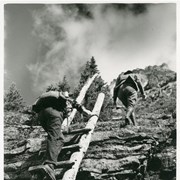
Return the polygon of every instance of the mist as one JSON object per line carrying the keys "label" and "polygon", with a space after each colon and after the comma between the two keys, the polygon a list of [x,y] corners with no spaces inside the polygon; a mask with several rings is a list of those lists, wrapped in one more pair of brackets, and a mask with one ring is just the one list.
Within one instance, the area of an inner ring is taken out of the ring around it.
{"label": "mist", "polygon": [[80,77],[80,70],[84,64],[94,56],[103,79],[108,83],[118,76],[119,73],[128,69],[143,68],[150,65],[159,65],[166,62],[173,71],[176,67],[176,4],[103,4],[55,5],[47,4],[40,10],[33,12],[34,26],[33,35],[38,38],[39,43],[37,60],[28,66],[33,82],[33,87],[40,91],[49,85],[62,80],[65,74],[72,87],[76,87]]}

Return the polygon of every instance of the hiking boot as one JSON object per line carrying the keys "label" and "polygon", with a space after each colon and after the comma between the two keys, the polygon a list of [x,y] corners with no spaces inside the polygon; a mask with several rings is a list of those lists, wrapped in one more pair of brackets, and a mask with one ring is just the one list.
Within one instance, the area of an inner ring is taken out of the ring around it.
{"label": "hiking boot", "polygon": [[54,169],[54,166],[50,164],[45,164],[44,167],[44,169],[49,177],[50,178],[53,180],[56,180]]}
{"label": "hiking boot", "polygon": [[121,124],[120,127],[121,128],[130,128],[132,126],[129,124],[123,123],[125,124]]}
{"label": "hiking boot", "polygon": [[125,128],[130,127],[130,122],[128,118],[125,118],[125,122],[120,124],[120,128],[124,128],[127,127]]}
{"label": "hiking boot", "polygon": [[125,128],[128,124],[124,122],[122,122],[122,124],[121,122],[119,127],[121,128]]}

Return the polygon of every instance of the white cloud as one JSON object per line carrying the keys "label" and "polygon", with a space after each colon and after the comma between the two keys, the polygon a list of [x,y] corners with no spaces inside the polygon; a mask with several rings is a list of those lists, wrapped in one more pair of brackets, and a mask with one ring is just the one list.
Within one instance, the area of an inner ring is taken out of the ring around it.
{"label": "white cloud", "polygon": [[47,5],[42,11],[35,13],[35,33],[39,39],[40,38],[43,45],[46,45],[46,49],[43,57],[41,53],[37,63],[30,66],[29,69],[34,75],[34,86],[37,87],[37,83],[41,89],[47,85],[57,81],[66,74],[74,86],[77,81],[80,74],[78,71],[82,64],[94,56],[97,62],[98,66],[103,78],[107,81],[110,81],[117,76],[120,72],[128,69],[141,68],[150,65],[166,62],[173,68],[175,65],[175,37],[176,29],[175,8],[174,4],[147,5],[147,11],[138,15],[134,15],[131,11],[125,10],[117,10],[110,6],[106,11],[103,11],[103,5],[95,6],[89,5],[89,10],[93,15],[93,19],[89,18],[79,17],[78,14],[77,8],[65,9],[58,5]]}

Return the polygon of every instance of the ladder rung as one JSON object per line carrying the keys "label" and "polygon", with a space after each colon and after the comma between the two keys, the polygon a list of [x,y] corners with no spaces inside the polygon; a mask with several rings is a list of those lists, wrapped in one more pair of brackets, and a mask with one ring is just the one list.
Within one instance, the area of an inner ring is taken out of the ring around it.
{"label": "ladder rung", "polygon": [[78,144],[75,144],[71,145],[62,147],[62,150],[73,149],[79,149],[80,147],[80,145]]}
{"label": "ladder rung", "polygon": [[57,162],[56,167],[58,168],[71,167],[74,165],[74,162],[67,160],[69,161],[61,161]]}
{"label": "ladder rung", "polygon": [[69,132],[64,131],[63,134],[66,134],[64,135],[69,134],[74,134],[83,133],[87,133],[92,130],[89,128],[85,128],[81,129],[73,130]]}
{"label": "ladder rung", "polygon": [[[63,161],[57,162],[56,167],[57,168],[69,168],[73,166],[74,164],[74,162],[72,162],[68,160],[69,161]],[[44,171],[42,170],[46,167],[43,165],[39,165],[35,166],[29,167],[28,171],[31,173],[38,171]]]}
{"label": "ladder rung", "polygon": [[[79,144],[75,144],[71,145],[62,147],[62,150],[67,150],[70,149],[68,150],[72,149],[79,150],[80,147]],[[39,151],[39,156],[44,153],[45,153],[45,151],[47,150],[43,149]]]}
{"label": "ladder rung", "polygon": [[39,171],[43,169],[44,169],[44,165],[39,165],[35,166],[29,167],[28,171],[30,172],[34,172]]}

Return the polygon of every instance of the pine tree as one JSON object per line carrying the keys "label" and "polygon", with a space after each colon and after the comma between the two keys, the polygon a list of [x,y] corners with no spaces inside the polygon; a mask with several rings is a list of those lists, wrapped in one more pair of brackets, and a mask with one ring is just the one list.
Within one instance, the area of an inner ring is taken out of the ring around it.
{"label": "pine tree", "polygon": [[70,86],[67,81],[66,76],[65,77],[64,75],[63,80],[61,83],[58,83],[57,87],[58,85],[58,90],[61,91],[68,91],[69,93],[70,87]]}
{"label": "pine tree", "polygon": [[67,76],[64,76],[62,82],[60,81],[56,84],[55,85],[51,84],[51,85],[47,87],[46,92],[51,91],[68,91],[69,93],[70,89],[70,85],[69,85],[67,80],[66,77]]}
{"label": "pine tree", "polygon": [[93,76],[94,74],[99,72],[99,70],[98,70],[96,62],[93,56],[92,57],[89,64],[90,64],[90,68],[89,66],[90,70],[90,75]]}
{"label": "pine tree", "polygon": [[[100,92],[104,92],[105,94],[105,99],[103,105],[102,111],[100,117],[100,119],[107,120],[109,117],[110,119],[111,112],[111,108],[108,107],[112,106],[112,102],[110,94],[110,91],[108,87],[102,78],[99,75],[93,82],[87,92],[85,96],[83,104],[87,109],[92,110],[94,106],[97,99],[97,97]],[[81,89],[89,77],[92,77],[94,74],[99,72],[98,67],[94,58],[93,56],[90,61],[87,62],[83,71],[81,74],[80,80],[78,88],[74,91],[74,97],[77,97]]]}
{"label": "pine tree", "polygon": [[80,81],[79,85],[82,87],[87,80],[90,75],[90,70],[89,72],[90,66],[90,64],[88,60],[85,66],[84,70],[81,74]]}
{"label": "pine tree", "polygon": [[22,110],[25,106],[25,102],[24,104],[23,98],[20,93],[20,92],[17,88],[15,83],[12,83],[8,91],[7,92],[6,94],[5,92],[4,101],[4,110],[7,111],[17,111]]}
{"label": "pine tree", "polygon": [[87,62],[82,73],[81,74],[79,85],[77,90],[80,90],[83,86],[89,77],[91,77],[95,74],[99,72],[98,68],[97,67],[96,61],[95,60],[93,56],[90,61],[87,61]]}

